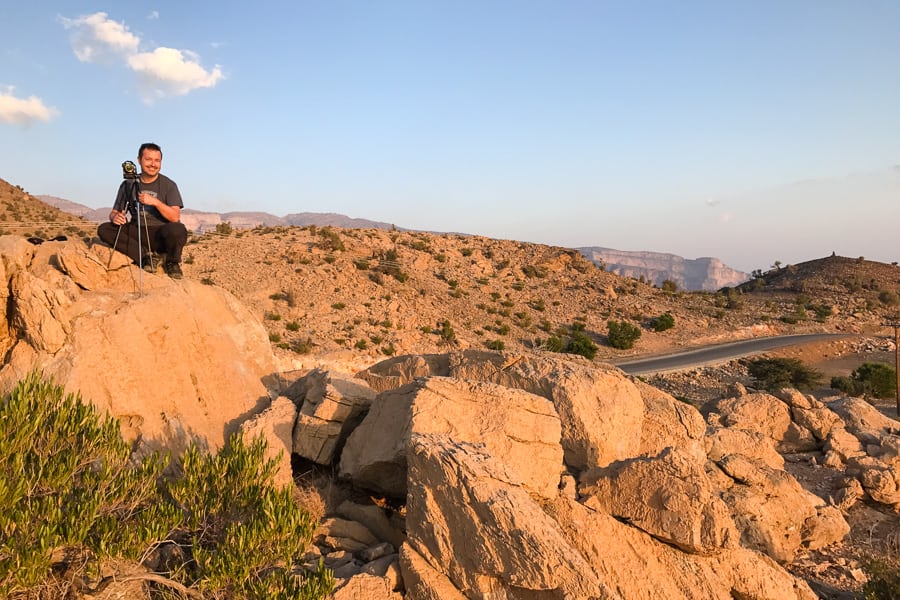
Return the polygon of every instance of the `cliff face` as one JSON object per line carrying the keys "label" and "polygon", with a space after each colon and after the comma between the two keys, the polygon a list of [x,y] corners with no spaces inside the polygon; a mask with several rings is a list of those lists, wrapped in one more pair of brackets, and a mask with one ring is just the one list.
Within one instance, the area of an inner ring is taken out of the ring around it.
{"label": "cliff face", "polygon": [[578,249],[584,256],[596,264],[604,266],[607,271],[622,276],[638,278],[643,277],[647,281],[659,286],[667,279],[676,283],[680,289],[714,291],[727,286],[733,286],[746,281],[750,278],[749,274],[729,267],[716,258],[710,257],[687,259],[673,254],[639,251],[624,251],[599,247],[583,247]]}

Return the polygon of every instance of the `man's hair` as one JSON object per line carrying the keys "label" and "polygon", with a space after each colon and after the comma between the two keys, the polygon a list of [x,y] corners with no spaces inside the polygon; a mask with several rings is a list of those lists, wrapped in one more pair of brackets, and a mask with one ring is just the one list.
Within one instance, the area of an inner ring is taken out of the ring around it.
{"label": "man's hair", "polygon": [[150,142],[141,144],[138,154],[138,159],[141,159],[144,151],[146,150],[159,151],[162,157],[162,152],[160,147],[158,144]]}

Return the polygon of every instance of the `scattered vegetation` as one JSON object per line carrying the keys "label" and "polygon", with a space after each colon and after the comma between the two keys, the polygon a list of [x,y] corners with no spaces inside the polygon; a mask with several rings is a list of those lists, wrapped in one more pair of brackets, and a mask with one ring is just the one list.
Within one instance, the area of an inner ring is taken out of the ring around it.
{"label": "scattered vegetation", "polygon": [[652,318],[650,321],[650,326],[654,331],[659,332],[665,331],[671,329],[675,326],[675,317],[668,312],[665,313],[657,317]]}
{"label": "scattered vegetation", "polygon": [[635,342],[640,338],[641,334],[640,328],[626,321],[609,320],[607,323],[608,332],[607,336],[609,344],[613,347],[619,349],[629,349],[633,348]]}
{"label": "scattered vegetation", "polygon": [[154,585],[174,591],[184,589],[214,597],[321,599],[330,594],[334,579],[328,571],[295,575],[292,571],[316,531],[314,519],[293,501],[290,488],[276,488],[272,482],[277,463],[265,460],[265,443],[261,438],[248,443],[234,435],[215,457],[190,445],[177,467],[178,477],[163,476],[170,459],[159,454],[146,455],[138,464],[131,460],[130,445],[121,438],[118,420],[100,414],[77,395],[66,394],[62,387],[33,372],[15,386],[0,404],[0,532],[0,597],[66,597],[73,580],[99,579],[101,565],[124,560],[152,564],[161,553],[168,555],[165,570],[154,574]]}
{"label": "scattered vegetation", "polygon": [[762,358],[750,360],[747,364],[749,374],[759,388],[769,391],[774,392],[786,387],[794,388],[798,390],[811,390],[821,383],[823,376],[821,372],[806,365],[797,358]]}
{"label": "scattered vegetation", "polygon": [[836,389],[852,396],[871,397],[882,399],[895,398],[897,390],[896,373],[895,369],[885,363],[878,363],[866,362],[854,370],[849,377],[844,376],[832,377],[830,388]]}

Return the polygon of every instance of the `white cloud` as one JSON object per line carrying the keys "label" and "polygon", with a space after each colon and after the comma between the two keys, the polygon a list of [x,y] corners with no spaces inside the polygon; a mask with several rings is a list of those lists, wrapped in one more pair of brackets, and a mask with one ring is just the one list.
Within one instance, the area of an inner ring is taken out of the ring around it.
{"label": "white cloud", "polygon": [[81,16],[74,19],[59,17],[66,29],[72,30],[71,39],[72,48],[77,58],[82,62],[105,62],[137,52],[140,42],[140,38],[130,32],[126,25],[109,19],[107,13],[99,12],[91,15]]}
{"label": "white cloud", "polygon": [[[91,15],[81,16],[74,19],[59,17],[66,29],[72,30],[71,41],[74,54],[81,62],[121,62],[137,74],[141,99],[148,104],[166,97],[184,95],[196,89],[213,87],[225,77],[219,65],[208,71],[202,66],[198,55],[191,51],[162,47],[149,50],[141,50],[141,38],[130,32],[126,25],[112,20],[103,11]],[[146,17],[151,21],[159,18],[158,11],[153,11]]]}
{"label": "white cloud", "polygon": [[13,95],[13,88],[9,87],[4,91],[0,91],[0,121],[13,124],[28,125],[36,121],[48,121],[58,116],[60,112],[55,108],[44,104],[43,100],[35,96],[31,96],[27,98],[19,98]]}
{"label": "white cloud", "polygon": [[217,66],[211,71],[205,70],[199,63],[194,53],[160,46],[153,51],[136,54],[128,58],[128,64],[139,76],[142,98],[147,102],[151,102],[155,99],[173,95],[184,95],[195,89],[213,87],[223,76],[221,69]]}
{"label": "white cloud", "polygon": [[153,10],[148,14],[146,18],[149,20],[158,20],[159,18],[159,12],[155,10]]}

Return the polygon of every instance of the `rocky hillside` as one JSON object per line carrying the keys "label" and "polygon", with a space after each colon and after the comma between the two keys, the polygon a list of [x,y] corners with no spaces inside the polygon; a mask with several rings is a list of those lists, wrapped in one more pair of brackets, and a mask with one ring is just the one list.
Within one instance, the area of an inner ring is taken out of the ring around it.
{"label": "rocky hillside", "polygon": [[625,251],[599,247],[583,247],[578,249],[588,258],[606,270],[622,276],[645,280],[652,284],[662,287],[667,280],[677,285],[678,289],[714,291],[745,282],[749,279],[749,274],[730,268],[718,259],[709,257],[688,259],[672,254],[641,251]]}
{"label": "rocky hillside", "polygon": [[96,230],[96,225],[82,218],[49,205],[39,200],[20,187],[0,179],[0,235],[9,234],[45,239],[62,236],[90,237]]}

